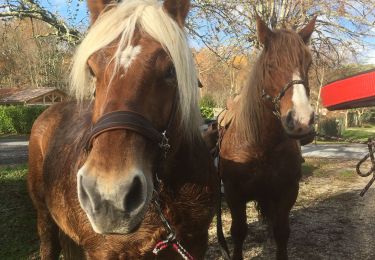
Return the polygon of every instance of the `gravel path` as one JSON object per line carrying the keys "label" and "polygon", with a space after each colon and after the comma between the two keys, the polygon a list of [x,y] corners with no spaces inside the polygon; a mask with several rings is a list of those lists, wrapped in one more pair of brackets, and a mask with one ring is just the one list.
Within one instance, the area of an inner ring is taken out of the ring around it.
{"label": "gravel path", "polygon": [[303,156],[308,157],[332,158],[355,159],[361,159],[368,151],[367,145],[361,144],[320,144],[316,145],[314,144],[310,144],[302,147],[302,152]]}
{"label": "gravel path", "polygon": [[28,158],[28,136],[17,136],[15,137],[1,137],[0,140],[0,166],[5,165],[15,164],[26,163]]}

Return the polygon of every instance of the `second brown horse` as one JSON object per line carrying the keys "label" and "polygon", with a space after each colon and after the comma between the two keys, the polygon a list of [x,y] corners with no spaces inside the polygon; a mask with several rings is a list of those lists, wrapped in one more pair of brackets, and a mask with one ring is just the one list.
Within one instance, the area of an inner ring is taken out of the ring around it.
{"label": "second brown horse", "polygon": [[225,118],[228,122],[225,126],[221,142],[219,170],[224,184],[226,200],[230,209],[232,218],[231,233],[234,244],[233,259],[242,259],[242,249],[244,240],[247,234],[246,203],[251,200],[256,201],[257,208],[272,228],[277,247],[276,259],[287,259],[287,244],[290,232],[289,223],[289,213],[297,198],[301,173],[301,154],[296,140],[310,134],[312,130],[314,114],[309,102],[308,72],[312,59],[307,45],[315,25],[315,18],[298,32],[284,29],[271,31],[261,19],[257,16],[257,28],[258,38],[264,48],[253,68],[248,84],[244,87],[239,97],[233,103],[227,117],[232,115],[232,119]]}

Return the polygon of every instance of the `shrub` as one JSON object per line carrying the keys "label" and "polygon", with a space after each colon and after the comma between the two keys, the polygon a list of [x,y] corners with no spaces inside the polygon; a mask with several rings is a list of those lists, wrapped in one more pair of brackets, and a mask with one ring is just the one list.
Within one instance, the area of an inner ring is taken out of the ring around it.
{"label": "shrub", "polygon": [[323,120],[322,120],[319,125],[319,131],[320,133],[328,136],[339,137],[341,134],[341,128],[339,123],[337,119],[336,121],[336,118],[328,118]]}
{"label": "shrub", "polygon": [[0,133],[7,134],[30,134],[32,126],[37,117],[46,109],[46,106],[0,106]]}
{"label": "shrub", "polygon": [[372,111],[368,111],[364,112],[361,116],[361,119],[362,123],[367,124],[371,123],[372,120],[374,116]]}
{"label": "shrub", "polygon": [[0,106],[0,133],[6,134],[15,133],[16,133],[16,131],[13,126],[13,124],[11,118],[7,115],[5,107]]}
{"label": "shrub", "polygon": [[200,109],[202,117],[206,119],[210,119],[214,117],[214,109],[212,107],[202,106],[201,105]]}
{"label": "shrub", "polygon": [[201,98],[199,103],[200,107],[205,107],[212,108],[216,107],[216,103],[214,99],[211,95],[206,95]]}

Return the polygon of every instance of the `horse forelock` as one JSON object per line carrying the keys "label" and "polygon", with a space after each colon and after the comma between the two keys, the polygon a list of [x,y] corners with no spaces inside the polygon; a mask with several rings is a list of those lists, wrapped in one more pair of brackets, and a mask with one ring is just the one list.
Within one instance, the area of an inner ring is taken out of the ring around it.
{"label": "horse forelock", "polygon": [[[238,132],[237,139],[251,144],[260,142],[263,129],[260,127],[263,123],[265,109],[262,94],[264,89],[266,91],[274,86],[274,81],[280,75],[287,75],[292,76],[296,69],[300,70],[305,74],[307,69],[306,63],[309,63],[309,59],[311,59],[309,50],[297,33],[293,31],[284,29],[275,30],[272,40],[268,46],[264,47],[252,69],[247,84],[241,89],[241,100],[237,109],[235,119],[235,125]],[[277,76],[271,77],[268,66],[273,66]]]}
{"label": "horse forelock", "polygon": [[186,133],[186,137],[191,140],[199,134],[199,125],[201,122],[200,112],[198,106],[198,84],[194,61],[184,30],[165,12],[162,5],[157,0],[128,0],[115,5],[110,6],[105,12],[101,14],[97,20],[88,31],[87,35],[77,50],[73,60],[70,78],[70,88],[77,100],[81,101],[87,98],[92,98],[95,88],[94,82],[90,74],[87,62],[91,55],[117,41],[118,46],[112,59],[114,69],[112,73],[113,76],[117,73],[122,64],[121,56],[125,49],[130,46],[134,35],[137,30],[144,32],[160,43],[170,57],[175,67],[177,77],[179,96],[179,111],[180,123],[179,127]]}

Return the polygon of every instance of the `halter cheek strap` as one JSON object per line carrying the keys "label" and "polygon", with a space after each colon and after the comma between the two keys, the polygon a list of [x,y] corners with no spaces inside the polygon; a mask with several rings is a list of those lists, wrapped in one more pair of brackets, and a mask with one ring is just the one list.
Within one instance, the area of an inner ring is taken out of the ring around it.
{"label": "halter cheek strap", "polygon": [[281,119],[280,108],[280,103],[282,99],[285,95],[288,89],[295,85],[300,84],[304,85],[305,87],[305,81],[303,80],[292,80],[285,85],[280,92],[276,97],[273,97],[266,93],[264,89],[263,88],[262,94],[262,98],[263,98],[272,102],[274,106],[273,110],[273,114],[278,118]]}

